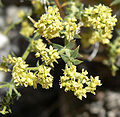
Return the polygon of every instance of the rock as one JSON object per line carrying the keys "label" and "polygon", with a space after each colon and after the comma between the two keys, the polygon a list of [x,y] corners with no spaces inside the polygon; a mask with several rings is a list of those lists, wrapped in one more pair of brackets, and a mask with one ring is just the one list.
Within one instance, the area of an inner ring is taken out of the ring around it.
{"label": "rock", "polygon": [[120,92],[111,91],[107,91],[105,95],[106,95],[105,98],[106,96],[105,100],[106,106],[107,109],[111,110],[116,108],[120,108],[120,102],[119,98],[120,96]]}
{"label": "rock", "polygon": [[100,112],[103,108],[103,106],[104,102],[102,101],[97,101],[99,102],[94,102],[89,105],[89,108],[88,108],[91,114],[96,114],[100,113]]}
{"label": "rock", "polygon": [[27,7],[19,7],[13,6],[9,6],[6,10],[7,17],[6,17],[8,24],[12,22],[14,22],[14,23],[19,21],[20,19],[18,14],[20,10],[24,10],[26,14],[30,14],[31,10],[31,8],[26,6]]}
{"label": "rock", "polygon": [[12,22],[17,22],[19,19],[18,14],[17,16],[18,12],[18,8],[15,6],[9,6],[6,10],[6,14],[7,18],[6,16],[8,24]]}
{"label": "rock", "polygon": [[99,117],[106,117],[106,112],[104,108],[103,108],[99,111],[98,116]]}
{"label": "rock", "polygon": [[0,28],[1,30],[5,28],[5,18],[2,16],[0,16]]}
{"label": "rock", "polygon": [[116,115],[113,111],[109,111],[107,115],[109,116],[107,117],[116,117]]}
{"label": "rock", "polygon": [[11,47],[10,46],[9,40],[8,37],[7,37],[4,35],[0,33],[0,62],[2,62],[2,57],[5,56],[6,57],[7,56],[9,52]]}
{"label": "rock", "polygon": [[1,72],[0,70],[0,82],[1,82],[5,81],[6,75],[6,73],[5,72]]}
{"label": "rock", "polygon": [[5,46],[9,44],[9,40],[7,36],[6,36],[1,33],[0,34],[0,49],[4,49],[2,48],[7,47]]}

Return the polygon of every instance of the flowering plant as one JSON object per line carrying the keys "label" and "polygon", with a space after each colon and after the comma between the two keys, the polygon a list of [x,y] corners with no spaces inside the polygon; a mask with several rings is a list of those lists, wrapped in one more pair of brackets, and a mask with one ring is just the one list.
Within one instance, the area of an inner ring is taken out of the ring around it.
{"label": "flowering plant", "polygon": [[[73,91],[75,96],[77,96],[81,101],[83,97],[87,97],[86,93],[90,93],[95,94],[96,86],[101,86],[101,82],[98,76],[94,77],[92,76],[88,77],[88,73],[87,70],[82,69],[82,72],[78,72],[77,67],[75,67],[81,63],[81,60],[78,58],[81,56],[79,52],[79,46],[76,47],[76,39],[84,40],[83,35],[85,34],[80,34],[82,28],[89,28],[90,32],[90,35],[88,39],[88,44],[94,44],[98,43],[110,45],[110,40],[112,36],[113,27],[115,26],[117,21],[116,16],[112,16],[112,9],[106,6],[101,4],[90,7],[84,9],[81,3],[77,4],[77,2],[69,1],[71,2],[66,2],[66,6],[70,4],[69,8],[66,8],[66,17],[64,14],[64,10],[59,6],[60,4],[55,0],[56,5],[51,5],[53,6],[48,5],[48,1],[45,3],[39,0],[32,0],[33,8],[34,13],[40,18],[36,22],[32,16],[32,12],[30,17],[29,15],[27,20],[26,15],[23,11],[18,14],[21,19],[22,27],[20,32],[29,42],[29,46],[25,51],[22,57],[17,57],[9,54],[7,57],[3,57],[3,61],[0,65],[0,70],[6,72],[10,72],[12,76],[11,82],[0,82],[0,88],[4,87],[8,88],[6,95],[2,101],[2,105],[0,109],[1,114],[5,114],[11,112],[10,105],[13,100],[14,94],[18,98],[21,96],[17,89],[22,86],[25,87],[32,86],[36,89],[39,83],[43,88],[48,89],[53,86],[54,77],[52,76],[51,71],[54,70],[54,64],[58,64],[58,60],[61,59],[65,62],[65,69],[61,71],[63,71],[63,76],[60,76],[59,84],[61,88],[65,88],[65,91]],[[28,58],[30,53],[34,53],[37,60],[36,65],[32,66],[28,64],[26,59]],[[54,39],[63,41],[65,45],[61,45],[53,42]],[[43,14],[38,13],[43,9],[47,12]],[[69,13],[70,8],[71,6],[75,9]],[[32,22],[32,24],[28,23],[28,19]],[[110,47],[113,48],[112,44]],[[37,7],[34,6],[37,5]]]}

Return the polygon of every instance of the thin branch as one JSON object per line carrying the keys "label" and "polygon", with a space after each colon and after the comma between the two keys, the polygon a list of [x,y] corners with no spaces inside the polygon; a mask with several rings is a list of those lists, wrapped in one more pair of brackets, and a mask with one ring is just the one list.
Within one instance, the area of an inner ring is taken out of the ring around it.
{"label": "thin branch", "polygon": [[99,48],[99,42],[96,42],[92,53],[88,58],[89,61],[92,61],[94,59],[98,52]]}
{"label": "thin branch", "polygon": [[58,0],[54,0],[56,4],[60,11],[61,16],[64,20],[65,15],[63,10]]}
{"label": "thin branch", "polygon": [[28,56],[30,52],[31,48],[31,44],[29,44],[22,57],[24,61],[25,59],[26,61],[26,59]]}
{"label": "thin branch", "polygon": [[53,44],[52,43],[47,37],[46,41],[47,40],[49,44]]}
{"label": "thin branch", "polygon": [[[105,56],[102,56],[98,55],[91,61],[97,62],[101,62],[101,64],[104,60],[109,59]],[[78,59],[84,60],[88,61],[89,55],[87,54],[82,54],[81,53],[82,57],[78,57]]]}

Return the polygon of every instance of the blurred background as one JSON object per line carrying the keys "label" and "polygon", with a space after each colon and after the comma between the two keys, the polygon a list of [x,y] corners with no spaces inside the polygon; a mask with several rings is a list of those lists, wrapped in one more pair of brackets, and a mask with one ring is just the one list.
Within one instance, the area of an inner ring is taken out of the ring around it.
{"label": "blurred background", "polygon": [[[42,89],[41,86],[38,86],[38,89],[34,89],[31,87],[23,88],[19,89],[20,92],[22,96],[21,97],[18,101],[15,101],[12,107],[12,114],[7,114],[6,117],[120,117],[120,70],[117,71],[116,76],[113,77],[111,71],[108,66],[104,65],[103,63],[103,59],[106,58],[106,52],[108,51],[104,51],[104,47],[100,45],[100,50],[98,54],[92,61],[88,61],[87,59],[84,59],[84,62],[78,66],[78,70],[81,70],[81,68],[84,68],[90,72],[88,73],[94,76],[100,76],[101,82],[102,82],[102,86],[97,88],[96,95],[88,94],[88,97],[83,99],[82,101],[78,99],[74,96],[72,92],[69,92],[65,93],[64,90],[59,88],[59,76],[63,74],[62,73],[61,69],[63,69],[64,65],[63,61],[59,60],[59,65],[55,64],[55,73],[53,73],[54,79],[55,79],[53,88],[52,88],[48,90]],[[18,23],[19,19],[18,14],[23,9],[27,12],[31,11],[32,7],[33,7],[30,0],[1,0],[0,5],[0,59],[0,63],[2,60],[2,56],[7,56],[8,54],[9,53],[14,52],[17,56],[21,56],[24,52],[28,45],[28,41],[19,33],[21,28],[21,24]],[[84,6],[87,7],[90,5],[93,6],[93,5],[101,3],[106,5],[112,8],[113,10],[113,14],[116,14],[118,19],[120,18],[120,4],[114,5],[115,6],[110,6],[110,4],[114,1],[112,0],[80,0],[80,2],[84,3]],[[0,72],[0,81],[9,81],[11,77],[11,75],[3,72]],[[28,59],[28,63],[32,63],[33,66],[35,62],[36,62],[35,57],[31,54],[30,54]],[[89,46],[88,48],[83,48],[80,50],[84,55],[84,52],[86,56],[86,51],[89,50]],[[0,99],[1,101],[1,96],[5,94],[4,93],[6,89],[0,89]],[[117,32],[113,31],[113,36],[112,40],[116,39],[116,33]],[[119,68],[120,62],[119,56],[118,55],[117,62]],[[62,0],[61,3],[66,1],[68,0]],[[118,29],[120,25],[118,23],[117,27]],[[15,28],[11,28],[12,26],[14,27],[15,24]],[[88,52],[88,54],[90,53],[92,52]],[[0,115],[0,117],[2,117],[2,115]]]}

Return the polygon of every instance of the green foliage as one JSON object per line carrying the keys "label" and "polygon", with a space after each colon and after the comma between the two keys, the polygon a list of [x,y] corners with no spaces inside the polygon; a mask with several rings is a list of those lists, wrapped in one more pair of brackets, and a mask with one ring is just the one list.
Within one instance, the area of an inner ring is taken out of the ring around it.
{"label": "green foliage", "polygon": [[[109,55],[109,59],[105,61],[105,64],[109,65],[111,67],[112,75],[115,76],[117,71],[119,70],[119,68],[117,64],[116,65],[117,61],[117,60],[120,56],[120,36],[118,36],[111,44],[110,42]],[[119,33],[119,30],[118,31]]]}
{"label": "green foliage", "polygon": [[0,113],[4,115],[5,114],[9,113],[10,112],[11,114],[11,110],[10,106],[12,105],[15,98],[18,99],[19,99],[21,95],[17,90],[16,88],[17,88],[12,80],[11,81],[10,83],[6,82],[0,82],[0,89],[3,88],[7,88],[7,90],[6,95],[2,97],[2,102],[1,100],[2,106],[0,108]]}
{"label": "green foliage", "polygon": [[75,58],[80,57],[79,50],[79,46],[75,49],[73,51],[72,47],[73,48],[75,44],[74,42],[71,42],[69,43],[64,47],[58,44],[53,44],[53,47],[59,50],[59,53],[61,57],[64,61],[66,63],[69,65],[72,63],[72,64],[77,65],[81,63],[83,61],[81,61]]}

